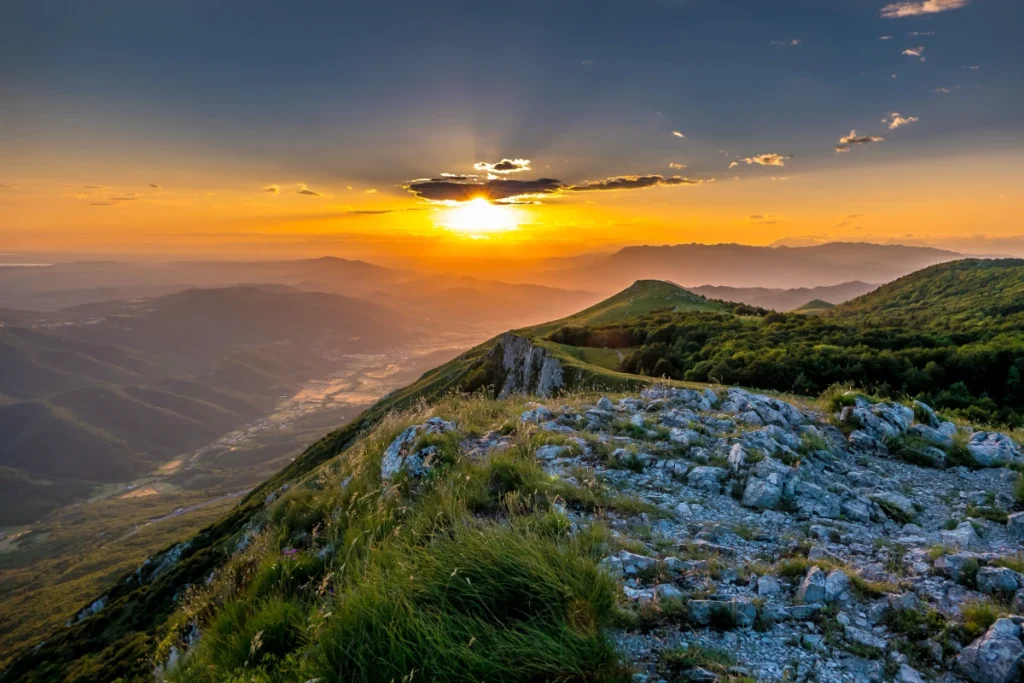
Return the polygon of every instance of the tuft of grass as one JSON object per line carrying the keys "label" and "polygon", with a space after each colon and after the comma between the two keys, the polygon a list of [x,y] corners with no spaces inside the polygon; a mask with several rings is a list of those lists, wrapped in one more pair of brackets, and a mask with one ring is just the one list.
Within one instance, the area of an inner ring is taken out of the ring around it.
{"label": "tuft of grass", "polygon": [[979,599],[966,602],[961,609],[962,619],[960,627],[963,642],[970,642],[983,634],[1001,615],[1002,611],[999,605],[990,599]]}
{"label": "tuft of grass", "polygon": [[968,517],[985,519],[997,523],[1005,525],[1008,520],[1008,512],[989,506],[977,506],[972,504],[967,507],[966,513]]}
{"label": "tuft of grass", "polygon": [[594,567],[594,551],[584,540],[560,544],[524,530],[494,526],[483,529],[457,529],[452,536],[423,547],[409,546],[377,554],[358,582],[336,598],[332,616],[320,634],[312,655],[312,674],[326,680],[354,680],[385,683],[414,675],[416,679],[449,681],[598,679],[617,669],[615,649],[599,629],[611,620],[615,602],[615,582]]}

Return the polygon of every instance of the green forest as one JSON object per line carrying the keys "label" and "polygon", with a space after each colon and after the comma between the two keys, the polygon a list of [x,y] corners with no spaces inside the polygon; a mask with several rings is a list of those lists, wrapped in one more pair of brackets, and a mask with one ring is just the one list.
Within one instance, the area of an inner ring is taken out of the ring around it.
{"label": "green forest", "polygon": [[575,346],[629,349],[618,370],[650,376],[755,387],[816,396],[833,384],[849,384],[883,397],[904,396],[922,399],[948,412],[975,421],[1020,426],[1024,423],[1024,264],[1019,260],[974,261],[966,260],[925,269],[820,315],[746,312],[664,311],[596,327],[566,325],[548,335],[553,342]]}

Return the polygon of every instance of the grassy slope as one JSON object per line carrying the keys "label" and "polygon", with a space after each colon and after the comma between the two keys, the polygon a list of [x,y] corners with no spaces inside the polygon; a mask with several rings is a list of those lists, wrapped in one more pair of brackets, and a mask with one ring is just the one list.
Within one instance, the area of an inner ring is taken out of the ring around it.
{"label": "grassy slope", "polygon": [[543,336],[565,325],[594,326],[622,320],[643,315],[656,310],[722,310],[723,306],[669,282],[654,280],[638,280],[633,285],[619,293],[589,308],[567,317],[522,330],[532,336]]}
{"label": "grassy slope", "polygon": [[836,305],[819,299],[814,299],[799,307],[793,310],[794,313],[818,314],[836,307]]}

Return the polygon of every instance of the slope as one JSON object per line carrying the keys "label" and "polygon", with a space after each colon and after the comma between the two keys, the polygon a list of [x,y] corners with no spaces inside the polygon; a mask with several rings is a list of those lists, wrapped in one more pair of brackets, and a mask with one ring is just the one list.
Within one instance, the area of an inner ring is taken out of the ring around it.
{"label": "slope", "polygon": [[1024,259],[1001,259],[995,260],[963,259],[926,268],[891,282],[874,291],[842,304],[830,314],[830,318],[850,322],[869,319],[875,325],[904,325],[921,329],[953,331],[979,329],[1013,332],[1024,330]]}
{"label": "slope", "polygon": [[561,319],[528,328],[523,331],[535,336],[541,336],[553,330],[566,325],[595,326],[641,316],[657,311],[675,311],[690,310],[707,311],[726,310],[723,304],[693,293],[673,283],[656,280],[637,280],[633,285],[610,297],[586,309]]}

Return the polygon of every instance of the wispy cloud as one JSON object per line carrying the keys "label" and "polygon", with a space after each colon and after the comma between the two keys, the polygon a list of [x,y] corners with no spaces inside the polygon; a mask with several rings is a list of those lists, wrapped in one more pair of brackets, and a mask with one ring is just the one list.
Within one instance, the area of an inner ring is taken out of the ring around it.
{"label": "wispy cloud", "polygon": [[685,136],[683,132],[677,130],[673,130],[675,131],[672,131],[672,135],[679,138],[685,138]]}
{"label": "wispy cloud", "polygon": [[279,193],[280,190],[278,185],[270,185],[263,188],[263,192],[275,194]]}
{"label": "wispy cloud", "polygon": [[914,47],[903,50],[901,54],[908,56],[917,57],[922,61],[926,59],[923,55],[925,48],[922,46],[918,47]]}
{"label": "wispy cloud", "polygon": [[927,36],[931,36],[935,35],[935,31],[927,31],[921,32],[917,31],[913,31],[908,34],[909,37]]}
{"label": "wispy cloud", "polygon": [[800,39],[793,39],[791,40],[774,40],[770,42],[770,45],[774,47],[794,47],[800,45],[801,41]]}
{"label": "wispy cloud", "polygon": [[900,18],[937,13],[962,8],[969,4],[971,0],[918,0],[892,3],[882,7],[881,14],[882,18]]}
{"label": "wispy cloud", "polygon": [[878,40],[886,41],[890,40],[894,37],[891,35],[883,35],[878,38]]}
{"label": "wispy cloud", "polygon": [[503,158],[501,161],[493,163],[485,162],[478,162],[473,165],[475,170],[496,174],[506,174],[522,172],[531,170],[530,164],[530,160],[517,158],[513,159]]}
{"label": "wispy cloud", "polygon": [[309,196],[319,197],[324,196],[320,193],[310,189],[304,184],[299,184],[299,189],[295,191],[297,194]]}
{"label": "wispy cloud", "polygon": [[151,183],[150,182],[149,187],[156,189],[160,189],[161,187],[161,185],[155,183]]}
{"label": "wispy cloud", "polygon": [[563,189],[568,192],[589,191],[601,191],[639,189],[657,186],[691,185],[700,184],[705,181],[675,176],[667,177],[657,174],[639,176],[633,175],[613,177],[595,181],[587,181],[581,184],[569,186]]}
{"label": "wispy cloud", "polygon": [[849,151],[851,145],[857,145],[885,141],[882,137],[866,135],[862,136],[858,136],[856,130],[851,130],[849,134],[840,137],[839,144],[835,147],[835,151],[840,153]]}
{"label": "wispy cloud", "polygon": [[936,93],[947,94],[951,92],[950,88],[945,87],[940,87],[935,89],[932,91]]}
{"label": "wispy cloud", "polygon": [[730,163],[728,168],[733,168],[737,166],[742,162],[750,165],[754,164],[768,166],[785,166],[785,160],[793,158],[792,155],[784,155],[773,153],[766,153],[741,159],[740,161],[734,161]]}
{"label": "wispy cloud", "polygon": [[889,112],[880,122],[888,124],[889,130],[894,130],[900,127],[919,121],[918,117],[912,116],[903,116],[897,112]]}
{"label": "wispy cloud", "polygon": [[669,168],[677,170],[682,169],[686,167],[686,164],[679,163],[675,162],[669,162]]}

